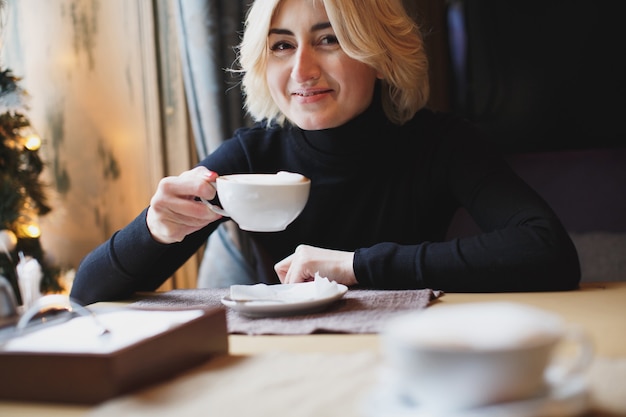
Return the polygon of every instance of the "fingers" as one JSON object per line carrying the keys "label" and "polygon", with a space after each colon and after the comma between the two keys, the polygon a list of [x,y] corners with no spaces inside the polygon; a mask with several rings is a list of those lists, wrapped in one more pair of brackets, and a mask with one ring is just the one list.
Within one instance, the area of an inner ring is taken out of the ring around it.
{"label": "fingers", "polygon": [[358,283],[354,274],[352,265],[354,253],[318,248],[306,245],[300,245],[296,249],[294,253],[276,264],[274,268],[281,282],[285,284],[304,282],[313,280],[317,271],[323,276],[342,284],[347,285],[354,285]]}
{"label": "fingers", "polygon": [[287,283],[287,275],[290,269],[292,260],[294,256],[293,254],[279,262],[274,266],[275,272],[276,272],[281,283]]}
{"label": "fingers", "polygon": [[147,225],[154,239],[162,243],[171,243],[181,241],[189,234],[222,217],[212,211],[204,204],[196,200],[197,195],[210,200],[215,198],[216,191],[211,183],[215,181],[217,174],[203,167],[197,167],[180,175],[163,178],[159,183],[156,191],[151,200],[147,215]]}
{"label": "fingers", "polygon": [[274,268],[282,283],[289,284],[310,281],[314,279],[315,274],[318,270],[316,266],[318,262],[315,256],[315,251],[317,248],[305,245],[299,245],[293,254],[276,264]]}
{"label": "fingers", "polygon": [[168,177],[162,180],[166,183],[163,185],[170,185],[174,187],[173,191],[174,191],[182,196],[186,195],[192,198],[199,197],[209,200],[214,199],[216,195],[215,182],[218,176],[218,174],[202,166],[198,166],[191,170],[183,172],[182,174],[176,177]]}

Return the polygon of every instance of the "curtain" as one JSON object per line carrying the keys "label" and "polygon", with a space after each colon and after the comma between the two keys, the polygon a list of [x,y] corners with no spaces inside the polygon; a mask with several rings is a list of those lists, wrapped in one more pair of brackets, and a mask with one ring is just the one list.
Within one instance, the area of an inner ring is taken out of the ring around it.
{"label": "curtain", "polygon": [[233,66],[236,56],[234,48],[239,42],[248,1],[240,0],[174,0],[174,5],[187,103],[189,111],[190,122],[199,158],[204,158],[237,128],[246,123],[243,108],[242,98],[237,76],[225,70]]}
{"label": "curtain", "polygon": [[[174,5],[186,99],[191,127],[198,158],[202,159],[215,149],[238,128],[251,123],[244,115],[242,96],[238,76],[227,71],[235,63],[236,57],[235,47],[240,42],[248,0],[172,0]],[[198,284],[203,282],[203,277],[220,275],[220,271],[225,270],[224,261],[220,259],[220,240],[218,233],[214,233],[208,240],[198,273]],[[254,263],[253,243],[238,227],[234,222],[228,221],[221,226],[230,245],[238,250],[247,263]],[[225,275],[233,275],[232,269]]]}

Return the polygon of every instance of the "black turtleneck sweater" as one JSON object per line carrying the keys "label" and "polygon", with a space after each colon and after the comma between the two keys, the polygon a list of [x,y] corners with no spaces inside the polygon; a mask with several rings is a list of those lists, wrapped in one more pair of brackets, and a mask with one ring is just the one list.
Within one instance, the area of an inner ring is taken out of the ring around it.
{"label": "black turtleneck sweater", "polygon": [[[310,198],[301,215],[282,233],[250,233],[270,271],[274,263],[293,253],[299,243],[325,248],[354,251],[354,271],[359,284],[365,287],[392,289],[432,288],[452,292],[568,290],[578,287],[580,272],[576,251],[566,232],[552,211],[479,137],[472,126],[453,117],[424,110],[403,126],[390,124],[379,105],[374,106],[341,128],[306,132],[292,126],[267,128],[263,125],[241,129],[200,164],[219,174],[254,172],[271,173],[283,170],[300,173],[311,179]],[[154,290],[198,250],[219,223],[214,223],[189,236],[181,243],[165,245],[155,242],[147,229],[144,210],[136,219],[87,256],[78,269],[71,296],[84,303],[128,297],[136,290]],[[444,241],[452,216],[459,207],[466,208],[484,232],[475,236]]]}

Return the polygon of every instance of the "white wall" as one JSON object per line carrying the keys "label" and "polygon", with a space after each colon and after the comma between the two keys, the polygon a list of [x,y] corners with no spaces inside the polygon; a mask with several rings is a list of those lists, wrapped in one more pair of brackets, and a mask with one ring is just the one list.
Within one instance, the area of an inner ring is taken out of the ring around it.
{"label": "white wall", "polygon": [[84,255],[129,221],[147,205],[158,180],[163,175],[162,164],[155,44],[151,0],[9,0],[5,10],[4,29],[2,33],[2,68],[10,67],[16,76],[22,77],[21,85],[31,94],[30,109],[27,115],[44,140],[41,153],[47,165],[44,174],[50,185],[50,200],[53,212],[41,219],[43,248],[61,267],[76,267]]}

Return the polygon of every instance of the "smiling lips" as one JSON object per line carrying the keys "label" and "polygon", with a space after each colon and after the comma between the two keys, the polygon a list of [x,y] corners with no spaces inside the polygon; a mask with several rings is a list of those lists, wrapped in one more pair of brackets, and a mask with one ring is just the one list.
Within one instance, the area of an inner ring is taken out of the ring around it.
{"label": "smiling lips", "polygon": [[325,89],[321,90],[315,90],[295,91],[291,94],[294,95],[301,96],[305,97],[312,96],[319,94],[327,93],[331,91],[330,89]]}
{"label": "smiling lips", "polygon": [[321,99],[334,90],[330,89],[317,89],[313,90],[309,89],[307,90],[298,90],[294,91],[291,95],[295,98],[302,103],[310,103],[315,102]]}

